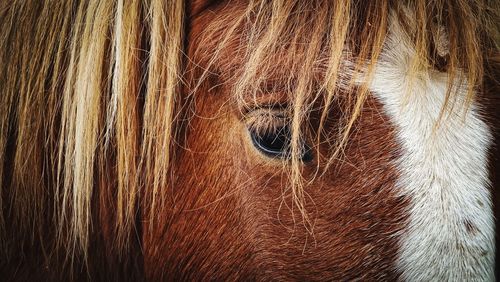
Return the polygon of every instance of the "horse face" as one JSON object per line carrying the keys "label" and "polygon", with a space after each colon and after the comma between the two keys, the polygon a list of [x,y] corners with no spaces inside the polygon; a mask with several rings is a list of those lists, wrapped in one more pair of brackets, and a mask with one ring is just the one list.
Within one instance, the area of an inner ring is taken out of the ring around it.
{"label": "horse face", "polygon": [[[231,39],[221,58],[230,60],[209,65],[210,58],[208,50],[216,49],[223,36],[206,41],[207,30],[214,29],[224,30],[218,19],[234,19],[236,13],[241,13],[242,7],[238,3],[213,5],[209,8],[198,3],[193,12],[188,43],[188,79],[193,86],[199,76],[198,68],[210,68],[215,72],[201,86],[184,89],[189,111],[175,159],[175,176],[172,188],[164,191],[169,199],[161,213],[159,226],[153,234],[145,230],[145,268],[150,278],[201,278],[226,279],[247,278],[262,279],[270,274],[277,279],[314,279],[395,278],[394,262],[397,251],[397,233],[403,226],[405,199],[394,192],[394,185],[397,172],[392,161],[399,153],[392,126],[382,112],[380,104],[372,98],[367,102],[349,145],[345,150],[345,157],[319,177],[315,177],[318,171],[323,171],[325,164],[319,160],[318,153],[328,153],[327,146],[313,147],[314,140],[304,140],[304,146],[311,147],[301,169],[305,179],[311,180],[306,189],[306,220],[294,204],[288,185],[287,174],[288,158],[281,140],[287,138],[286,122],[282,106],[288,102],[279,88],[274,86],[258,99],[249,99],[251,106],[244,109],[234,99],[229,74],[236,72],[240,66],[237,43],[243,40],[243,32]],[[326,126],[334,129],[337,121],[332,118]],[[320,117],[312,114],[311,121]]]}
{"label": "horse face", "polygon": [[[473,1],[253,0],[216,1],[212,0],[154,0],[140,1],[4,1],[0,5],[0,58],[0,109],[0,277],[11,280],[308,280],[494,281],[495,226],[492,200],[498,181],[499,150],[492,144],[500,139],[498,86],[499,62],[493,3]],[[347,119],[350,135],[341,135]]]}
{"label": "horse face", "polygon": [[[476,101],[467,111],[463,107],[445,108],[450,75],[435,68],[412,69],[412,60],[415,56],[415,44],[407,33],[411,19],[392,14],[388,19],[387,33],[371,79],[366,83],[369,94],[353,127],[340,158],[330,164],[322,158],[332,154],[328,141],[315,143],[314,129],[322,118],[316,109],[311,110],[306,122],[313,132],[300,140],[300,172],[305,182],[303,207],[298,205],[290,188],[290,156],[286,140],[291,139],[288,107],[293,97],[293,83],[283,83],[283,77],[326,77],[326,70],[320,66],[307,75],[294,68],[307,60],[306,50],[287,52],[286,46],[300,45],[301,37],[293,37],[294,42],[281,41],[278,50],[262,70],[255,66],[260,79],[256,83],[258,90],[247,95],[235,84],[245,65],[242,54],[247,54],[249,34],[244,26],[228,32],[245,9],[245,1],[229,3],[193,1],[189,30],[184,95],[181,107],[184,114],[173,168],[171,188],[164,192],[170,201],[160,211],[156,230],[144,230],[145,270],[149,278],[220,279],[288,279],[307,280],[401,279],[423,281],[441,279],[489,280],[493,276],[494,237],[488,174],[488,151],[492,143],[490,127],[479,112]],[[323,127],[328,132],[337,132],[342,123],[343,101],[355,99],[357,85],[353,91],[339,91]],[[466,101],[467,86],[466,82],[453,90],[456,102]],[[352,62],[340,60],[340,80],[352,73]],[[436,127],[443,109],[451,113]],[[436,44],[442,44],[444,38],[437,38]]]}

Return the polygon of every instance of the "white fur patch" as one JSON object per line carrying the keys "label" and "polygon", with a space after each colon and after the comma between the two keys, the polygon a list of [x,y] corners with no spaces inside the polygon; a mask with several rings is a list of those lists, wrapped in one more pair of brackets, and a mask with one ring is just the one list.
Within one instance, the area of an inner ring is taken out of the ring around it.
{"label": "white fur patch", "polygon": [[[444,102],[448,80],[447,75],[432,71],[422,71],[412,81],[408,75],[408,69],[415,51],[397,25],[393,23],[390,28],[384,51],[378,63],[370,89],[377,99],[383,104],[384,110],[396,128],[398,142],[401,148],[401,156],[398,162],[400,177],[396,185],[400,193],[410,199],[410,207],[408,211],[408,226],[402,235],[398,256],[397,267],[405,281],[490,281],[494,279],[494,222],[489,188],[487,152],[492,142],[490,130],[486,123],[481,119],[477,105],[473,105],[466,113],[458,102],[451,115],[445,116],[438,128],[434,127]],[[463,101],[466,91],[464,86],[459,92],[459,99]]]}

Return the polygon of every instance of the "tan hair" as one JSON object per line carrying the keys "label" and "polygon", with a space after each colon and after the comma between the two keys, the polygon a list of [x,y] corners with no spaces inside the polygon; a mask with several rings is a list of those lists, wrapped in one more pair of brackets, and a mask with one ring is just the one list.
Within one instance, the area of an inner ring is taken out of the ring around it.
{"label": "tan hair", "polygon": [[[88,0],[75,4],[70,1],[4,1],[0,6],[0,180],[4,197],[0,197],[0,236],[2,244],[6,242],[6,217],[16,224],[17,234],[31,234],[37,237],[38,227],[48,216],[57,232],[60,244],[72,251],[86,253],[92,216],[91,202],[99,189],[116,189],[116,226],[119,248],[125,247],[133,227],[139,201],[147,205],[152,219],[156,207],[163,204],[161,188],[168,185],[181,81],[185,12],[183,1],[172,0],[126,1],[110,1]],[[345,86],[355,94],[343,104],[345,121],[333,135],[323,130],[328,111],[336,101],[342,82],[343,60],[354,60],[355,70],[369,82],[375,64],[382,49],[391,11],[402,11],[404,7],[413,13],[403,13],[399,18],[404,26],[405,17],[413,18],[415,25],[407,26],[408,35],[413,39],[417,55],[412,70],[438,68],[454,77],[459,71],[465,73],[469,84],[469,104],[474,98],[474,90],[481,87],[487,53],[498,53],[497,7],[492,6],[494,1],[437,0],[431,1],[355,1],[309,1],[287,0],[261,1],[252,0],[231,28],[223,33],[223,38],[209,63],[213,63],[230,38],[243,27],[246,40],[243,71],[235,81],[233,90],[236,97],[257,92],[267,73],[272,71],[272,64],[285,45],[289,54],[297,54],[293,61],[287,61],[292,68],[280,77],[290,95],[289,109],[292,132],[291,191],[297,206],[307,220],[304,204],[305,192],[301,175],[300,140],[304,137],[303,126],[316,102],[321,101],[322,111],[317,141],[328,135],[332,141],[332,155],[326,156],[328,164],[338,157],[361,110],[368,93],[366,84],[354,90],[352,81]],[[313,75],[318,66],[325,69],[325,75],[319,79]],[[447,100],[453,101],[454,92],[449,90]],[[440,34],[446,34],[444,43],[433,38],[443,38]]]}

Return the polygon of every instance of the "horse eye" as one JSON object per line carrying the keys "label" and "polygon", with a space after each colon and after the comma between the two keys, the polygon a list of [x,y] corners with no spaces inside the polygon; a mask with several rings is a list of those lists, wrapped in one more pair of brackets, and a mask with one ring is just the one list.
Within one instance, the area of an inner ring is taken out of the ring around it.
{"label": "horse eye", "polygon": [[[250,131],[252,141],[254,146],[261,152],[266,155],[270,157],[276,158],[289,159],[291,155],[290,146],[291,132],[288,126],[284,126],[274,131],[263,134],[254,131]],[[303,152],[301,158],[302,162],[307,162],[312,160],[312,154],[310,148],[304,144],[303,147]]]}

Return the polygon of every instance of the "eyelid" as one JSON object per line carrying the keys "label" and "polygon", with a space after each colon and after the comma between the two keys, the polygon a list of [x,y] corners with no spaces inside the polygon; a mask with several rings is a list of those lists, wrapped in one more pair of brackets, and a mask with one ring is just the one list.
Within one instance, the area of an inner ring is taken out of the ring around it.
{"label": "eyelid", "polygon": [[254,101],[250,102],[245,100],[241,102],[240,109],[244,116],[251,115],[258,112],[267,111],[279,112],[286,113],[287,111],[288,105],[286,102],[272,101]]}
{"label": "eyelid", "polygon": [[239,102],[243,113],[247,113],[255,111],[261,109],[274,109],[285,110],[288,106],[289,98],[286,92],[259,92],[254,94],[244,94],[242,98]]}
{"label": "eyelid", "polygon": [[268,108],[259,108],[248,113],[245,118],[247,127],[256,133],[262,135],[271,133],[275,132],[289,123],[289,119],[287,116],[286,111],[282,109]]}

